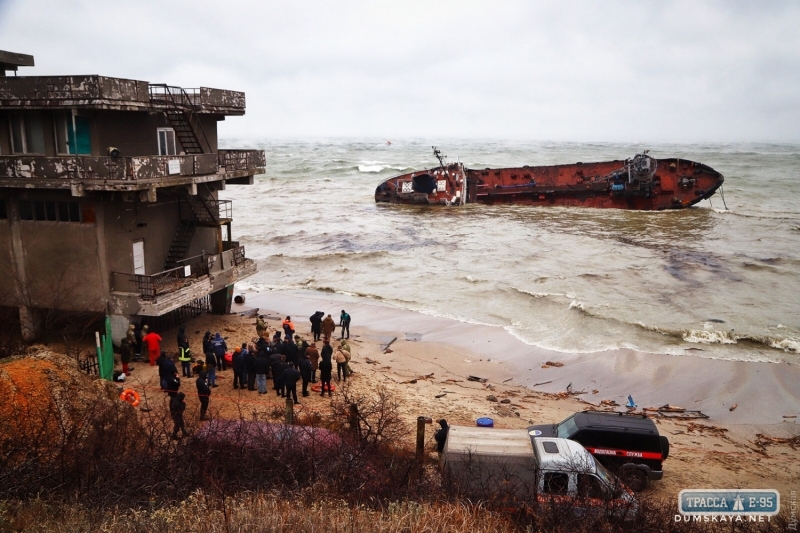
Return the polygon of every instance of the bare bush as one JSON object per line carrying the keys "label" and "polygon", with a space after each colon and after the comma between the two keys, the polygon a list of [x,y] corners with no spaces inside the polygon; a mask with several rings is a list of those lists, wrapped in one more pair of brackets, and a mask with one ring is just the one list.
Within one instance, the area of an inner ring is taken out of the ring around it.
{"label": "bare bush", "polygon": [[[171,440],[172,425],[165,396],[156,394],[143,399],[149,410],[137,414],[124,401],[99,401],[107,385],[92,381],[98,392],[94,402],[70,402],[59,387],[36,391],[44,402],[0,403],[0,531],[199,531],[428,531],[657,532],[726,531],[769,533],[788,530],[787,515],[774,517],[770,522],[731,524],[675,521],[675,502],[641,498],[636,516],[622,521],[613,504],[613,493],[607,495],[595,512],[586,512],[590,494],[562,497],[559,506],[541,497],[532,465],[506,463],[492,468],[468,460],[460,474],[442,477],[431,461],[420,463],[406,443],[409,427],[397,414],[397,402],[386,390],[377,390],[374,396],[358,395],[346,388],[333,406],[334,421],[323,428],[324,419],[314,412],[300,418],[303,425],[274,424],[268,416],[240,409],[238,420],[215,419],[201,426],[196,414],[185,415],[190,435],[180,440]],[[4,379],[0,381],[26,387],[25,382]],[[14,395],[0,390],[0,402]]]}

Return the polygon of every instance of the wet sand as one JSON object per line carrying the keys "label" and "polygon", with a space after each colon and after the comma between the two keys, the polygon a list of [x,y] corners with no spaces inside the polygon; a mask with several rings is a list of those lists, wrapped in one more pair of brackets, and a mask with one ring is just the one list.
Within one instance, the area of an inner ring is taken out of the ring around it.
{"label": "wet sand", "polygon": [[[570,354],[544,350],[523,343],[499,327],[464,323],[373,303],[347,302],[302,291],[270,291],[246,294],[246,308],[258,308],[277,317],[276,308],[284,315],[292,315],[300,331],[309,331],[308,317],[317,309],[330,313],[336,322],[343,306],[353,318],[351,332],[378,342],[388,342],[397,336],[397,343],[413,344],[418,355],[411,360],[393,362],[421,373],[432,365],[455,377],[478,375],[496,383],[524,386],[532,390],[554,393],[565,391],[571,382],[573,391],[588,391],[580,397],[595,405],[605,398],[624,406],[630,394],[639,407],[656,407],[668,404],[704,412],[715,423],[754,426],[747,429],[755,434],[773,423],[784,425],[784,415],[800,415],[800,365],[784,363],[764,363],[722,360],[691,356],[677,356],[621,350],[584,354]],[[563,367],[541,368],[546,361],[562,363]],[[737,404],[735,411],[729,411],[732,404]]]}

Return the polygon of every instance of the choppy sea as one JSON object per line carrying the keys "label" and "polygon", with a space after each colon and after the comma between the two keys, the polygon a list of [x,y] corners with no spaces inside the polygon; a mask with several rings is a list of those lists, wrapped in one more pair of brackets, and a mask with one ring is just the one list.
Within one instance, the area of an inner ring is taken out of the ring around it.
{"label": "choppy sea", "polygon": [[[233,201],[233,234],[258,263],[259,273],[237,285],[238,289],[267,290],[300,289],[343,300],[362,299],[465,322],[496,325],[530,345],[556,351],[582,353],[628,348],[655,353],[754,361],[800,361],[800,145],[758,144],[632,144],[451,140],[426,140],[342,139],[244,141],[227,138],[220,145],[263,149],[266,153],[266,174],[256,176],[254,186],[229,186],[220,196]],[[436,166],[430,145],[436,144],[451,161],[459,160],[472,168],[554,164],[623,159],[648,148],[654,157],[679,157],[708,164],[725,175],[723,192],[691,209],[662,212],[577,208],[469,205],[461,207],[394,206],[374,203],[374,188],[390,176]]]}

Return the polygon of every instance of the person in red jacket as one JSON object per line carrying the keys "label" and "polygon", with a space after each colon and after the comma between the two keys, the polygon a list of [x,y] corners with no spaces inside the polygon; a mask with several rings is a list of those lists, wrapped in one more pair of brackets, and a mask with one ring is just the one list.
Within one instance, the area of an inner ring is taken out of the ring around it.
{"label": "person in red jacket", "polygon": [[160,343],[162,340],[161,336],[154,332],[148,332],[142,339],[143,344],[147,346],[149,354],[150,366],[155,366],[155,360],[159,357],[161,350]]}

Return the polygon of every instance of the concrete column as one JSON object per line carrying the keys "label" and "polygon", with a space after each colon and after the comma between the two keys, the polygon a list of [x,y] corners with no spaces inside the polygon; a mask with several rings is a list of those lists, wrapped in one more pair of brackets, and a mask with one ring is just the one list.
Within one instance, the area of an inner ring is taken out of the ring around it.
{"label": "concrete column", "polygon": [[108,315],[108,305],[111,287],[110,274],[107,261],[106,236],[105,231],[105,220],[106,212],[104,202],[99,201],[95,203],[96,217],[95,225],[96,231],[95,233],[96,237],[98,268],[103,285],[103,302],[106,309]]}
{"label": "concrete column", "polygon": [[8,288],[15,293],[15,298],[18,305],[22,339],[26,341],[33,341],[40,332],[41,323],[36,316],[35,310],[30,307],[29,283],[26,266],[24,249],[19,220],[16,197],[12,195],[7,201],[8,218],[11,240],[11,256],[14,278],[11,282],[13,286]]}
{"label": "concrete column", "polygon": [[234,285],[232,284],[215,292],[211,293],[210,298],[212,313],[219,314],[230,314],[231,308]]}

